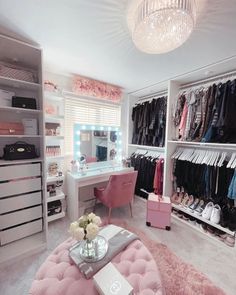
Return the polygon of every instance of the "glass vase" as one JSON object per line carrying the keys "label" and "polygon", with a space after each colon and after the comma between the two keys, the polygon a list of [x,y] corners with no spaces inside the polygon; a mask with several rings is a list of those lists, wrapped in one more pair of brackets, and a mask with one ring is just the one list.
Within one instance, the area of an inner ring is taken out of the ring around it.
{"label": "glass vase", "polygon": [[91,240],[91,241],[87,239],[83,241],[81,252],[82,259],[87,260],[85,261],[91,260],[91,261],[95,259],[96,257],[96,249],[95,240]]}

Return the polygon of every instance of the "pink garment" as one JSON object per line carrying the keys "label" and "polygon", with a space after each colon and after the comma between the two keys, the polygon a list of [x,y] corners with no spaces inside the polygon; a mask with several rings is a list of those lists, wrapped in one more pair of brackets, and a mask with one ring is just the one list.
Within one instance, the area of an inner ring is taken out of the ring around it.
{"label": "pink garment", "polygon": [[[76,265],[73,263],[68,254],[68,250],[76,241],[70,238],[57,247],[41,266],[37,273],[28,295],[98,295],[92,279],[86,280],[82,275]],[[157,266],[151,254],[139,239],[130,244],[127,248],[112,259],[113,264],[134,288],[134,294],[145,295],[161,295],[165,293]]]}
{"label": "pink garment", "polygon": [[154,193],[158,195],[162,195],[163,193],[163,180],[164,164],[164,160],[165,159],[161,158],[160,159],[156,161],[156,165],[154,179],[153,187],[154,189]]}
{"label": "pink garment", "polygon": [[181,118],[181,119],[179,127],[179,139],[183,140],[183,137],[185,133],[186,124],[187,120],[188,110],[187,102],[186,101],[184,107],[183,112]]}

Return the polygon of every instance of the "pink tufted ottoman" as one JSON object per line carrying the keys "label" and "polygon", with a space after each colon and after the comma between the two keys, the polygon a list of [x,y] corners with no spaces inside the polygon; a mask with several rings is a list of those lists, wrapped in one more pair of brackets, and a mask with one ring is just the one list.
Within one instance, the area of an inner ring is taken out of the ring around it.
{"label": "pink tufted ottoman", "polygon": [[[96,290],[92,279],[88,280],[84,278],[77,267],[73,263],[68,254],[68,250],[75,241],[71,237],[55,249],[39,269],[33,282],[29,294],[32,295],[95,295],[99,294]],[[155,295],[153,294],[161,295],[165,294],[161,281],[160,275],[155,262],[152,256],[148,250],[140,240],[134,240],[127,248],[112,259],[112,262],[120,272],[129,282],[133,286],[135,295]]]}

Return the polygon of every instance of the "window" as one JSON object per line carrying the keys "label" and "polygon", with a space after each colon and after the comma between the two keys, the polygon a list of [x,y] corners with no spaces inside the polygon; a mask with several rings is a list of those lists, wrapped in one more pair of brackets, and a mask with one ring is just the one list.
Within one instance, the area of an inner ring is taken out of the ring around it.
{"label": "window", "polygon": [[83,124],[96,125],[109,126],[114,127],[112,126],[120,127],[120,116],[121,108],[119,104],[111,103],[106,101],[102,101],[88,98],[87,99],[78,97],[67,97],[65,94],[65,154],[73,154],[73,129],[75,123]]}

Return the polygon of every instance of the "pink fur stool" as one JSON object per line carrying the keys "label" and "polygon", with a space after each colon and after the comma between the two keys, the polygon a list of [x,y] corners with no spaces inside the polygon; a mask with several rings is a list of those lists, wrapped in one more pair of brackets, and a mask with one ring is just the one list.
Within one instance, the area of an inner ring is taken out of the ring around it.
{"label": "pink fur stool", "polygon": [[[77,267],[73,263],[68,254],[68,250],[75,241],[71,237],[55,249],[42,265],[38,271],[30,289],[29,294],[32,295],[95,295],[99,294],[96,290],[92,279],[85,279]],[[148,250],[140,240],[135,240],[123,251],[113,258],[112,262],[133,287],[135,295],[164,295],[165,293],[161,280],[160,274],[156,265],[156,263]]]}

